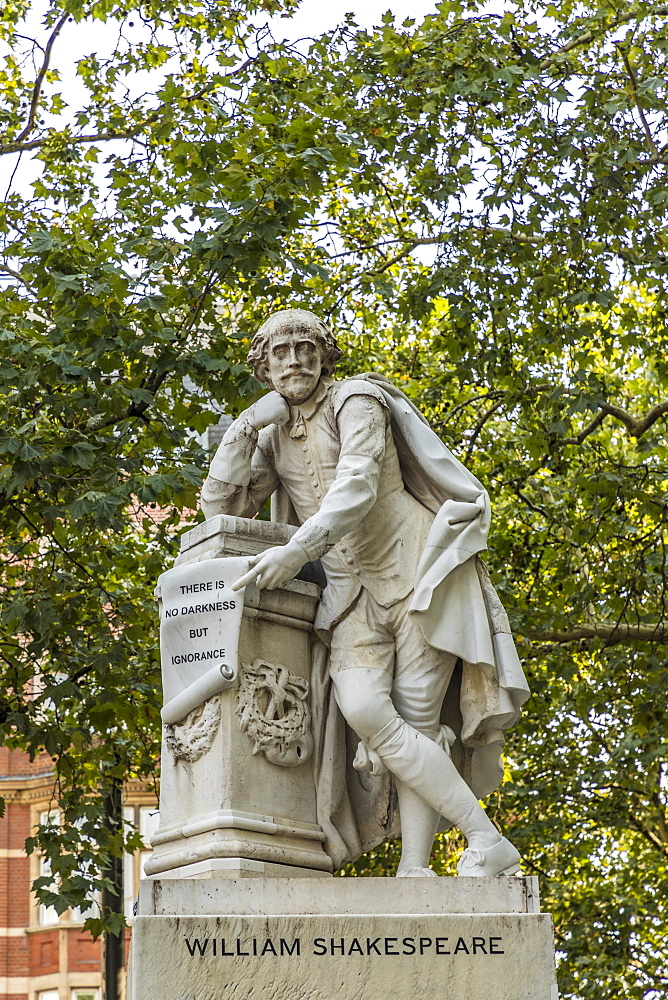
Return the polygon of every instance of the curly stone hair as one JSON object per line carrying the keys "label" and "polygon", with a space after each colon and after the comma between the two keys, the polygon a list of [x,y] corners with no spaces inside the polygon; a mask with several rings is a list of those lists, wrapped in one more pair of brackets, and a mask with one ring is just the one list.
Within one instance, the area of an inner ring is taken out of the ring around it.
{"label": "curly stone hair", "polygon": [[267,383],[267,355],[271,336],[275,333],[293,331],[309,334],[315,338],[323,352],[322,375],[332,375],[335,371],[337,361],[342,357],[343,353],[337,344],[335,337],[324,323],[311,311],[303,309],[284,309],[272,314],[259,329],[252,340],[247,360],[257,380],[261,382]]}

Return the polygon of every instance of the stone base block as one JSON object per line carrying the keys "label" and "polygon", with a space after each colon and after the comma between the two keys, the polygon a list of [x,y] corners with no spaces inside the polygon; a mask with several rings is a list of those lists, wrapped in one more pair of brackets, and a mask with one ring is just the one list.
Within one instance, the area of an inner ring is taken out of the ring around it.
{"label": "stone base block", "polygon": [[[239,870],[242,875],[251,870],[270,875],[301,875],[304,869],[330,873],[333,865],[324,848],[325,836],[318,823],[312,753],[313,745],[307,693],[311,680],[311,643],[320,587],[303,580],[293,580],[274,590],[260,590],[252,584],[245,588],[238,644],[238,685],[213,695],[177,724],[163,727],[160,824],[151,841],[153,850],[145,865],[145,873],[155,878],[193,877],[235,870],[226,864],[242,857],[252,864]],[[256,554],[271,546],[285,544],[296,528],[271,522],[220,515],[183,534],[177,567],[196,570],[198,563],[207,568],[200,580],[189,576],[183,588],[213,586],[211,559]],[[198,620],[189,635],[197,642],[203,629],[223,637],[226,628],[219,617],[229,611],[198,611],[187,596],[180,605],[172,593],[169,620],[186,612]],[[187,676],[179,674],[177,685],[171,671],[187,669],[170,661],[165,617],[162,624],[165,642],[163,662],[167,687],[176,692]]]}
{"label": "stone base block", "polygon": [[[254,860],[241,857],[231,857],[227,858],[215,858],[186,866],[169,871],[169,880],[185,879],[206,880],[214,879],[231,880],[243,878],[314,878],[333,877],[325,872],[306,868]],[[151,876],[146,879],[147,883],[158,879],[158,876]]]}
{"label": "stone base block", "polygon": [[428,996],[446,1000],[557,1000],[551,916],[537,912],[537,887],[535,879],[255,879],[214,884],[197,880],[156,880],[144,885],[133,930],[129,983],[129,1000],[239,1000],[422,1000]]}

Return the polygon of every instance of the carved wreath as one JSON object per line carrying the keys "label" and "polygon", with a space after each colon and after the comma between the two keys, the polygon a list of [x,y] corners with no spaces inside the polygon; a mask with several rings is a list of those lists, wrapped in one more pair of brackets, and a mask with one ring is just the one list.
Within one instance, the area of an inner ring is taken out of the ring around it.
{"label": "carved wreath", "polygon": [[240,683],[237,694],[237,712],[241,731],[246,733],[253,743],[253,755],[262,752],[270,762],[278,765],[290,767],[305,763],[311,756],[313,749],[313,741],[310,729],[311,719],[308,703],[308,681],[289,672],[286,667],[258,659],[249,664],[242,664]]}

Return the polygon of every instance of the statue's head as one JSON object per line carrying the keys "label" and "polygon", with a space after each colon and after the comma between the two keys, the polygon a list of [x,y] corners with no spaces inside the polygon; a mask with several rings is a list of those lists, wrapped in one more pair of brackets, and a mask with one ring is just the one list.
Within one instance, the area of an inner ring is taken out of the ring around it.
{"label": "statue's head", "polygon": [[272,314],[254,336],[248,356],[248,361],[257,379],[275,389],[291,402],[296,403],[302,402],[310,396],[315,389],[321,376],[333,374],[342,354],[333,335],[322,321],[311,311],[300,309],[285,309]]}

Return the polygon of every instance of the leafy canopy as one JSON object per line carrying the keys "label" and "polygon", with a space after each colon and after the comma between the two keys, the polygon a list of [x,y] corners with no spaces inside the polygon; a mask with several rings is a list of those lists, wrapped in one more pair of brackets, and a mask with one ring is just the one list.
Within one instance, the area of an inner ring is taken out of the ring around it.
{"label": "leafy canopy", "polygon": [[[668,895],[665,755],[666,443],[668,341],[666,212],[668,6],[650,2],[508,2],[500,15],[485,14],[474,0],[440,3],[421,24],[387,15],[373,31],[360,31],[351,15],[338,29],[299,43],[274,39],[266,15],[290,16],[296,2],[12,2],[1,8],[0,34],[6,53],[0,77],[1,153],[10,183],[0,214],[0,390],[5,418],[0,438],[0,515],[3,538],[2,731],[7,745],[54,757],[63,828],[39,830],[34,842],[49,854],[60,886],[42,885],[42,898],[62,908],[82,902],[87,885],[101,886],[124,838],[103,819],[113,783],[154,773],[158,756],[159,678],[152,587],[174,553],[179,528],[196,520],[196,497],[207,462],[199,437],[223,406],[235,414],[261,392],[243,363],[250,335],[271,308],[306,304],[333,324],[346,351],[342,374],[374,368],[397,380],[452,448],[490,488],[496,510],[489,561],[511,614],[535,695],[508,748],[507,781],[491,810],[519,845],[556,920],[562,996],[639,1000],[658,996],[668,974],[658,941]],[[393,853],[391,844],[355,868],[383,872]],[[67,47],[80,40],[74,87],[67,82]],[[448,870],[457,841],[449,841],[435,862]],[[105,45],[85,45],[95,25],[102,26]],[[119,926],[111,912],[91,928]]]}

